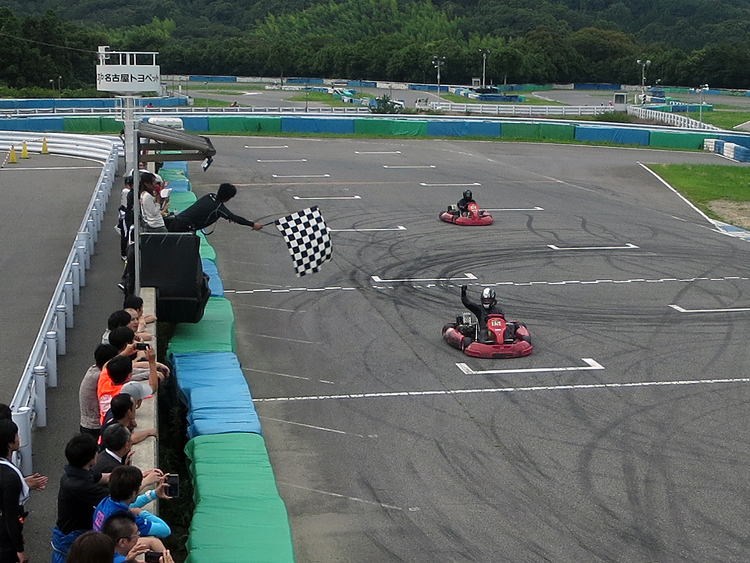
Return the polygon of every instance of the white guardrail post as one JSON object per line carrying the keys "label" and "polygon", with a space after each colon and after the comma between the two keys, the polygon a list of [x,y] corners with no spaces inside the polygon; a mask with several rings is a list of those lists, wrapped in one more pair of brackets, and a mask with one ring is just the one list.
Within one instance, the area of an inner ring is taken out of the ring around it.
{"label": "white guardrail post", "polygon": [[57,356],[66,354],[66,329],[74,327],[74,306],[80,304],[81,290],[86,281],[86,274],[103,221],[104,214],[116,173],[118,156],[121,145],[119,141],[104,137],[48,133],[42,137],[38,134],[14,132],[0,132],[0,150],[6,150],[25,141],[30,152],[42,152],[42,143],[46,141],[48,153],[91,158],[102,162],[103,168],[51,299],[10,405],[14,422],[18,425],[21,442],[21,447],[17,455],[17,461],[24,475],[32,474],[33,426],[45,427],[47,423],[46,388],[58,386]]}

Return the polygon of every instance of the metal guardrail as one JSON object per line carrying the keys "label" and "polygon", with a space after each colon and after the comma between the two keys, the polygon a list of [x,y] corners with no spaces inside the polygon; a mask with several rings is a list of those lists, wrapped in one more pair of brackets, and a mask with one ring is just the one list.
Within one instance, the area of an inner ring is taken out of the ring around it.
{"label": "metal guardrail", "polygon": [[41,150],[43,143],[47,144],[48,153],[90,157],[102,161],[103,167],[85,214],[46,312],[10,405],[14,422],[18,425],[21,442],[21,447],[17,455],[17,462],[24,475],[32,474],[32,429],[34,425],[43,427],[47,424],[46,401],[46,387],[57,387],[57,356],[66,354],[66,329],[74,327],[74,305],[80,304],[80,291],[86,282],[86,270],[90,268],[90,258],[93,253],[117,170],[120,142],[102,137],[88,137],[60,134],[46,134],[42,138],[38,134],[1,132],[0,137],[0,149],[7,149],[11,146],[17,146],[26,140],[29,151]]}
{"label": "metal guardrail", "polygon": [[[185,106],[141,108],[136,109],[135,115],[140,116],[159,114],[190,114],[201,115],[218,114],[278,113],[313,114],[320,113],[325,114],[370,113],[368,108],[354,105],[350,107],[319,106],[307,108],[301,106],[277,107],[254,107],[248,106],[228,107],[207,107]],[[109,114],[118,115],[122,114],[122,108],[32,108],[4,109],[0,110],[0,126],[2,126],[2,118],[15,117],[45,116],[56,115],[62,116],[71,115],[96,115]]]}
{"label": "metal guardrail", "polygon": [[704,130],[722,130],[721,128],[695,120],[686,116],[677,114],[650,109],[638,106],[628,106],[627,113],[638,118],[650,120],[682,128]]}
{"label": "metal guardrail", "polygon": [[615,107],[609,106],[553,106],[531,105],[501,105],[472,103],[462,104],[447,102],[430,102],[429,109],[436,111],[444,111],[458,113],[465,113],[485,115],[528,117],[561,116],[582,116],[601,115],[613,112]]}

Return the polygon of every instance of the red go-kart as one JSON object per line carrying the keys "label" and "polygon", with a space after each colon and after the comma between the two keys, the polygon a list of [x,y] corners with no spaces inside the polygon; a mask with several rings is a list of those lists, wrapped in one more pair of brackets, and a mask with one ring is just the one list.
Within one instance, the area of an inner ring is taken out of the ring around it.
{"label": "red go-kart", "polygon": [[488,213],[479,209],[478,205],[474,202],[468,204],[468,213],[463,215],[455,204],[448,207],[447,211],[442,212],[439,216],[441,220],[446,222],[464,226],[480,226],[491,225],[493,222],[493,217]]}
{"label": "red go-kart", "polygon": [[487,322],[487,341],[477,341],[479,333],[477,324],[472,322],[472,316],[469,312],[462,316],[458,316],[455,323],[448,323],[443,327],[442,332],[444,339],[452,346],[463,351],[468,356],[480,358],[499,359],[523,357],[531,354],[533,349],[530,334],[525,324],[514,321],[506,321],[503,315],[489,315]]}

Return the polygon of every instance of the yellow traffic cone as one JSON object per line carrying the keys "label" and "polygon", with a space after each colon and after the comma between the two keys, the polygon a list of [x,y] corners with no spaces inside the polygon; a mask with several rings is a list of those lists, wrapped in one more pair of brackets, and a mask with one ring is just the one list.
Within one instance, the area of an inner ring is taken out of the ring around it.
{"label": "yellow traffic cone", "polygon": [[42,141],[42,147],[41,154],[47,154],[49,153],[48,148],[47,140],[45,136]]}
{"label": "yellow traffic cone", "polygon": [[17,158],[15,148],[16,147],[12,145],[10,149],[9,158],[9,164],[13,164],[17,163]]}
{"label": "yellow traffic cone", "polygon": [[28,159],[29,157],[27,144],[26,140],[22,142],[22,147],[21,158],[24,159]]}

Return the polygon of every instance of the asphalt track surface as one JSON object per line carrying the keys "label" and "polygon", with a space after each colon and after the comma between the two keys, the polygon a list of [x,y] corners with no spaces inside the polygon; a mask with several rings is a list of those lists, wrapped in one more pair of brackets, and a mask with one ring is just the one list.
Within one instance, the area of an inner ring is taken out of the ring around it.
{"label": "asphalt track surface", "polygon": [[[704,218],[639,164],[646,162],[732,163],[709,154],[531,144],[430,141],[253,138],[213,138],[220,156],[206,174],[195,168],[190,178],[199,195],[228,180],[241,188],[229,208],[249,218],[268,221],[310,205],[319,205],[333,233],[334,259],[316,274],[296,279],[284,244],[273,225],[258,233],[222,222],[211,236],[223,281],[235,310],[238,353],[255,399],[281,493],[289,512],[298,562],[579,562],[590,561],[729,562],[746,560],[749,491],[744,472],[750,457],[747,333],[750,319],[748,243],[717,233]],[[514,360],[473,360],[442,342],[440,328],[462,311],[458,288],[465,282],[475,300],[483,286],[495,287],[508,317],[526,322],[535,341],[534,355]],[[436,216],[468,187],[497,220],[492,227],[468,228],[441,223]]]}
{"label": "asphalt track surface", "polygon": [[[679,562],[744,561],[747,550],[748,488],[743,474],[748,461],[748,298],[747,243],[716,233],[700,215],[639,165],[643,162],[731,163],[709,154],[529,144],[427,141],[213,137],[219,155],[207,173],[191,165],[191,179],[198,196],[229,180],[241,188],[229,208],[247,217],[267,221],[310,205],[319,205],[333,233],[334,259],[317,274],[296,279],[284,244],[273,225],[259,232],[222,222],[210,237],[236,318],[238,352],[256,402],[281,493],[289,512],[298,562],[639,561]],[[99,171],[31,172],[25,183],[49,185],[50,189],[25,192],[9,172],[0,169],[3,220],[21,230],[3,231],[3,241],[27,241],[25,267],[54,260],[44,254],[50,244],[60,244],[59,259],[44,275],[25,270],[7,275],[5,254],[0,274],[27,298],[22,315],[4,317],[3,358],[20,348],[21,366],[35,334]],[[50,426],[35,432],[35,468],[51,477],[49,490],[33,493],[25,534],[33,561],[47,560],[64,443],[77,428],[77,389],[108,314],[119,306],[117,237],[112,229],[115,205],[110,205],[65,358],[60,358],[61,386],[49,393]],[[494,286],[509,317],[527,323],[534,339],[535,354],[519,360],[470,359],[441,341],[440,327],[462,311],[458,287],[464,282],[475,299],[483,285]],[[468,187],[497,220],[492,227],[464,228],[439,222],[436,216]],[[43,220],[15,222],[9,206],[31,199]],[[4,363],[4,394],[9,400],[19,372]],[[51,233],[51,222],[67,205],[67,231]],[[5,313],[20,299],[6,289]]]}

